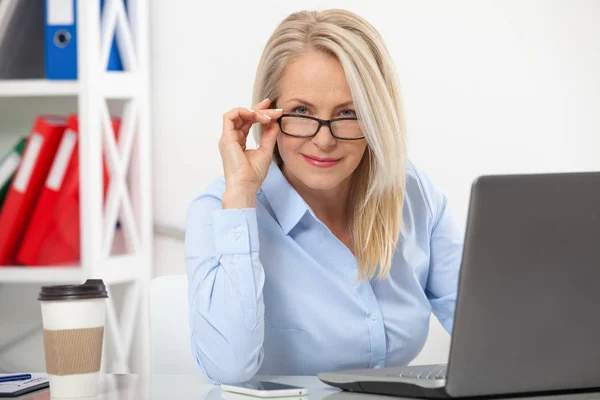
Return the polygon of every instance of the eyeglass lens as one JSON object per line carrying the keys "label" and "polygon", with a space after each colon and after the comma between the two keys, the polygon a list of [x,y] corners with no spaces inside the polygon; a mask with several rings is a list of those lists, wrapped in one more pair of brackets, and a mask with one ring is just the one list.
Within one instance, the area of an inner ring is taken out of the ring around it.
{"label": "eyeglass lens", "polygon": [[[301,137],[305,137],[312,136],[316,133],[319,126],[319,122],[315,120],[304,118],[285,116],[281,120],[282,130],[288,134]],[[357,120],[340,120],[331,122],[332,133],[339,138],[352,139],[361,138],[363,135],[359,124]]]}

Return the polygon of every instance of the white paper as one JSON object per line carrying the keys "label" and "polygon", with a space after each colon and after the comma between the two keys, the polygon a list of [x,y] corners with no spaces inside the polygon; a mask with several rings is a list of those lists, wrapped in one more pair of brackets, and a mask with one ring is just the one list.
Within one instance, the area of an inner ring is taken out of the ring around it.
{"label": "white paper", "polygon": [[14,152],[7,156],[0,167],[0,188],[9,180],[11,176],[17,169],[19,165],[21,158],[20,153]]}
{"label": "white paper", "polygon": [[47,0],[47,25],[74,25],[74,0]]}
{"label": "white paper", "polygon": [[21,165],[13,183],[13,188],[19,192],[24,193],[29,183],[32,172],[37,160],[44,139],[39,133],[32,133],[27,143]]}
{"label": "white paper", "polygon": [[74,131],[68,130],[64,135],[61,141],[59,148],[55,157],[48,177],[46,183],[46,187],[57,192],[62,185],[62,184],[67,167],[73,153],[77,139]]}
{"label": "white paper", "polygon": [[[27,380],[6,382],[0,382],[0,394],[9,394],[17,392],[26,389],[30,388],[49,382],[47,374],[41,373],[32,373],[32,378]],[[17,375],[15,374],[0,374],[0,377],[10,375]]]}

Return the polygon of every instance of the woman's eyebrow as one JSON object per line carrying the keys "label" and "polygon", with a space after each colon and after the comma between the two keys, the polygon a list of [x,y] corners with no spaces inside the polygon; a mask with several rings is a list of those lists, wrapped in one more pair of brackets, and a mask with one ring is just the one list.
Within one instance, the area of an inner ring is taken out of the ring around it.
{"label": "woman's eyebrow", "polygon": [[353,105],[353,100],[348,100],[350,101],[345,101],[347,102],[342,103],[335,107],[337,109],[339,108],[348,106]]}
{"label": "woman's eyebrow", "polygon": [[[317,107],[315,105],[303,99],[299,98],[292,98],[287,100],[284,104],[286,104],[293,101],[301,103],[313,108]],[[338,109],[353,104],[353,100],[349,100],[349,101],[344,102],[334,107],[334,109]]]}

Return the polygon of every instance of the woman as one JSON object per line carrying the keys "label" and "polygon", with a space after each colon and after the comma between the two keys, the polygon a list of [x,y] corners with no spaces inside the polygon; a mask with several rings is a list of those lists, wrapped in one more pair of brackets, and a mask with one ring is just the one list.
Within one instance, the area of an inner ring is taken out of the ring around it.
{"label": "woman", "polygon": [[[257,373],[306,375],[328,370],[406,365],[417,356],[425,343],[432,309],[448,332],[452,330],[462,238],[447,209],[445,197],[406,158],[404,119],[394,65],[378,32],[362,18],[345,10],[293,13],[278,26],[266,45],[256,73],[253,109],[235,108],[223,115],[223,132],[219,144],[225,174],[190,204],[187,218],[186,249],[192,346],[195,359],[204,374],[215,383],[245,382]],[[259,148],[248,151],[244,143],[252,125],[258,128],[255,135]]]}

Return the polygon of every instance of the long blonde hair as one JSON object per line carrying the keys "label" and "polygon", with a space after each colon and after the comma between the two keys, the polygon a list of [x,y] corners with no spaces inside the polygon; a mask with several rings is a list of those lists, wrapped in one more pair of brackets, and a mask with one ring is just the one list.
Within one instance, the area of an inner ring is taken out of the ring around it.
{"label": "long blonde hair", "polygon": [[[366,20],[346,10],[332,9],[321,11],[303,11],[291,14],[280,23],[267,42],[258,66],[253,94],[253,104],[267,97],[274,101],[279,97],[279,85],[286,66],[294,58],[309,51],[323,51],[336,57],[343,67],[362,129],[368,144],[364,157],[353,174],[350,201],[350,230],[354,243],[360,279],[383,278],[388,275],[400,234],[405,188],[406,140],[403,106],[394,64],[380,35]],[[265,128],[257,123],[254,128],[255,141],[259,143]]]}

